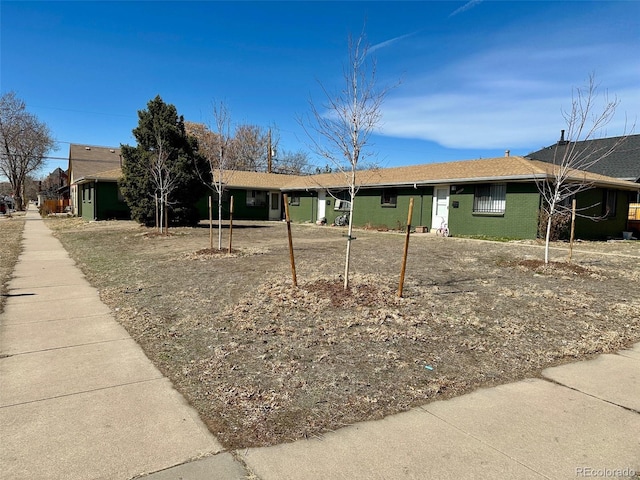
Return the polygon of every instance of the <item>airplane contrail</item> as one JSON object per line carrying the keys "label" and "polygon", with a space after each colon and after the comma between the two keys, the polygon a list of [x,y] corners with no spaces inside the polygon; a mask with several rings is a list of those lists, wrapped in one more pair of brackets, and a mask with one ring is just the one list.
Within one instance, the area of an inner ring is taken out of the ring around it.
{"label": "airplane contrail", "polygon": [[450,14],[449,17],[451,17],[463,12],[464,12],[472,8],[482,2],[484,0],[471,0],[466,3],[466,4],[461,7],[460,7]]}
{"label": "airplane contrail", "polygon": [[372,53],[376,50],[389,46],[396,42],[414,35],[418,32],[414,32],[408,34],[402,35],[379,43],[372,46],[368,48],[368,53]]}

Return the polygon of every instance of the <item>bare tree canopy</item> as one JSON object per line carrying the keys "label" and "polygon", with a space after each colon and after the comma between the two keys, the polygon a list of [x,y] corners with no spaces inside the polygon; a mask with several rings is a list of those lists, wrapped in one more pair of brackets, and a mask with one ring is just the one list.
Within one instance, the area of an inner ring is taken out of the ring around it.
{"label": "bare tree canopy", "polygon": [[613,119],[619,103],[617,98],[611,99],[605,91],[602,103],[598,104],[599,94],[594,74],[589,76],[586,86],[574,88],[570,110],[562,111],[567,128],[554,152],[552,175],[536,182],[542,199],[543,218],[546,222],[545,247],[545,263],[549,262],[549,246],[552,224],[557,217],[568,217],[571,212],[571,199],[580,192],[592,188],[593,184],[587,181],[575,181],[576,171],[586,171],[615,152],[627,140],[628,132],[621,136],[612,144],[608,144],[603,148],[593,148],[588,141],[597,139],[604,135],[604,129]]}
{"label": "bare tree canopy", "polygon": [[305,151],[300,150],[293,152],[284,150],[274,157],[272,172],[275,173],[294,175],[302,175],[314,173],[317,167],[310,163],[309,155]]}
{"label": "bare tree canopy", "polygon": [[231,157],[236,165],[238,170],[259,171],[267,171],[268,142],[268,132],[261,127],[254,125],[246,125],[238,125],[235,130],[231,145]]}
{"label": "bare tree canopy", "polygon": [[[231,170],[254,171],[267,171],[269,144],[269,131],[257,125],[245,124],[237,125],[231,135],[231,127],[230,118],[227,118],[228,122],[225,126],[226,133],[220,135],[218,121],[214,119],[215,127],[210,127],[202,123],[186,122],[187,131],[199,140],[201,152],[212,158],[219,156],[218,148],[221,141],[225,142],[225,167]],[[220,116],[229,117],[229,112],[224,103],[214,105],[214,117]]]}
{"label": "bare tree canopy", "polygon": [[353,215],[356,194],[359,188],[357,173],[361,166],[361,162],[375,153],[372,149],[366,148],[371,146],[370,136],[380,125],[382,116],[381,107],[389,88],[377,88],[375,83],[376,75],[376,63],[370,53],[364,34],[357,38],[349,37],[348,48],[348,62],[344,67],[343,73],[344,83],[342,89],[334,93],[321,86],[326,98],[320,108],[310,100],[310,113],[299,121],[311,141],[310,147],[316,154],[335,167],[334,171],[343,173],[350,197],[350,204],[344,278],[344,289],[349,288],[349,270]]}
{"label": "bare tree canopy", "polygon": [[45,157],[55,144],[47,125],[39,120],[35,115],[27,112],[25,102],[18,98],[14,91],[0,96],[0,141],[1,145],[0,160],[0,173],[7,177],[13,190],[18,209],[24,209],[26,202],[25,188],[27,176],[35,172],[43,166]]}
{"label": "bare tree canopy", "polygon": [[214,123],[214,127],[209,127],[205,124],[187,123],[186,130],[197,139],[200,153],[204,156],[208,170],[204,172],[196,166],[196,170],[202,183],[208,187],[216,195],[218,208],[218,250],[222,250],[222,207],[223,195],[234,171],[239,169],[238,164],[233,155],[234,140],[231,134],[231,114],[227,105],[222,101],[218,103],[214,103],[212,111]]}
{"label": "bare tree canopy", "polygon": [[311,150],[334,166],[336,171],[344,172],[347,180],[351,181],[351,172],[358,169],[361,162],[375,154],[374,150],[365,148],[370,145],[371,134],[379,127],[382,119],[381,107],[389,88],[377,88],[375,84],[376,72],[376,61],[369,53],[369,47],[366,43],[365,35],[362,35],[356,39],[350,36],[348,46],[349,52],[348,63],[344,66],[343,77],[345,81],[343,88],[336,92],[331,92],[321,85],[326,100],[319,107],[310,100],[310,114],[300,122],[311,140]]}

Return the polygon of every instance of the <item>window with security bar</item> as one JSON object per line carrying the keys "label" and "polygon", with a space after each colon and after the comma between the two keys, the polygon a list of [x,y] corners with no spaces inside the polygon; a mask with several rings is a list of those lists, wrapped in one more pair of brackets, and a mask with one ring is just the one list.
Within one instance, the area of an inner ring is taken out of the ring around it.
{"label": "window with security bar", "polygon": [[483,185],[477,185],[475,189],[473,211],[475,213],[502,214],[505,212],[506,200],[506,184],[485,184]]}

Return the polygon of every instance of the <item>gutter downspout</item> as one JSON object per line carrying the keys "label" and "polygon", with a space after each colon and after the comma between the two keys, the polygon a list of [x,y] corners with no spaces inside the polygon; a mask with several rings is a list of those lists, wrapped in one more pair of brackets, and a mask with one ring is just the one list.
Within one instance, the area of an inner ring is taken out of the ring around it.
{"label": "gutter downspout", "polygon": [[418,189],[417,184],[415,182],[413,186],[415,190],[419,190],[420,194],[420,208],[419,221],[418,225],[422,226],[424,224],[422,223],[423,217],[423,190],[422,188]]}
{"label": "gutter downspout", "polygon": [[97,196],[98,188],[98,180],[96,177],[95,182],[95,184],[93,200],[94,212],[94,221],[98,221],[98,194]]}

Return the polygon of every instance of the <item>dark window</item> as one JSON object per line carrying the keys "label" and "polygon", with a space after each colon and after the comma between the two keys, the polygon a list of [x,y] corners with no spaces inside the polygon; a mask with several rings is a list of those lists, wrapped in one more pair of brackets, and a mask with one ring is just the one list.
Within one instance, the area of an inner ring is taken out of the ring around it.
{"label": "dark window", "polygon": [[280,194],[278,193],[273,192],[272,194],[271,192],[271,210],[275,211],[280,209],[280,204],[279,200],[280,198]]}
{"label": "dark window", "polygon": [[397,194],[395,190],[391,189],[384,189],[381,196],[381,205],[388,207],[396,207],[397,203]]}
{"label": "dark window", "polygon": [[256,207],[263,207],[267,205],[267,192],[258,190],[247,190],[246,204],[247,206]]}
{"label": "dark window", "polygon": [[613,217],[616,215],[617,199],[617,191],[613,190],[604,190],[603,197],[603,210],[602,215],[608,217]]}
{"label": "dark window", "polygon": [[298,194],[290,194],[288,198],[289,198],[289,204],[293,206],[299,206],[300,204],[300,195]]}
{"label": "dark window", "polygon": [[506,184],[486,184],[484,185],[477,185],[475,189],[474,199],[473,212],[478,213],[493,213],[500,214],[504,213],[506,204]]}

